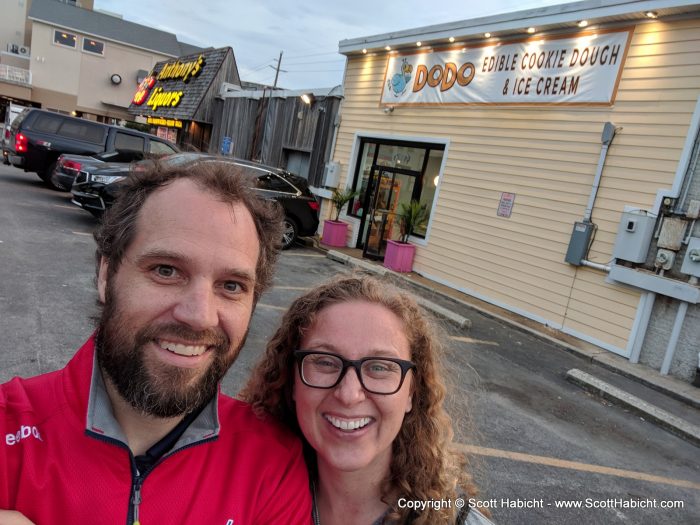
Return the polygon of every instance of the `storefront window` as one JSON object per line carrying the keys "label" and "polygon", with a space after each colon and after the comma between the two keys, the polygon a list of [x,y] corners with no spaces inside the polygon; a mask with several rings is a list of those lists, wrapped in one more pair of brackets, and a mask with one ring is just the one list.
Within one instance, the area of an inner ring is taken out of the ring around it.
{"label": "storefront window", "polygon": [[[435,194],[439,180],[441,166],[444,152],[441,150],[430,150],[428,161],[426,165],[419,202],[426,205],[429,218],[431,216],[433,203]],[[427,220],[423,225],[415,229],[414,235],[421,237],[425,237],[427,230]]]}
{"label": "storefront window", "polygon": [[[395,239],[399,237],[400,231],[396,217],[401,205],[416,200],[426,205],[429,218],[431,214],[444,152],[441,146],[427,144],[377,140],[371,142],[367,139],[363,139],[354,180],[353,189],[359,192],[359,196],[351,201],[347,211],[349,215],[361,219],[358,237],[358,247],[374,244],[380,248],[387,239]],[[425,237],[427,230],[427,222],[414,230],[413,235],[419,237]]]}
{"label": "storefront window", "polygon": [[382,144],[380,147],[377,159],[377,164],[381,166],[385,166],[410,170],[420,172],[422,168],[424,157],[426,152],[425,149],[421,148]]}
{"label": "storefront window", "polygon": [[359,195],[349,203],[347,213],[352,216],[361,218],[364,213],[363,204],[365,201],[367,187],[377,145],[373,143],[363,143],[363,150],[361,153],[359,170],[354,189],[359,191]]}

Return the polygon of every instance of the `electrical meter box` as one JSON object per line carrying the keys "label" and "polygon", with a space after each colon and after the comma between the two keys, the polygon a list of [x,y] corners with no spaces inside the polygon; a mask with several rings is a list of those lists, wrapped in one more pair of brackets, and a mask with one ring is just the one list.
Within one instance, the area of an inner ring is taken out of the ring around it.
{"label": "electrical meter box", "polygon": [[635,263],[640,263],[646,260],[654,230],[656,222],[656,216],[649,214],[643,210],[633,210],[635,211],[623,212],[619,226],[613,252],[613,258],[620,259]]}
{"label": "electrical meter box", "polygon": [[687,274],[696,277],[700,277],[700,238],[696,237],[691,237],[689,240],[686,253],[681,268],[681,273]]}
{"label": "electrical meter box", "polygon": [[595,225],[590,222],[576,222],[574,226],[565,258],[566,262],[576,266],[580,266],[582,261],[587,255],[591,243],[592,235],[595,230]]}

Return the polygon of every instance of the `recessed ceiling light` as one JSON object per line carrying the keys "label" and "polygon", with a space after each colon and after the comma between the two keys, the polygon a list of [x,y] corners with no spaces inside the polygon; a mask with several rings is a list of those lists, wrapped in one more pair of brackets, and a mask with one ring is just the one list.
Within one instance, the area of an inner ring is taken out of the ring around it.
{"label": "recessed ceiling light", "polygon": [[531,34],[535,33],[536,29],[533,27],[529,27],[527,30],[528,33]]}
{"label": "recessed ceiling light", "polygon": [[417,47],[419,47],[423,44],[422,43],[421,41],[417,41],[416,44]]}
{"label": "recessed ceiling light", "polygon": [[645,12],[645,14],[646,17],[654,19],[658,17],[658,13],[654,11],[649,11]]}
{"label": "recessed ceiling light", "polygon": [[449,37],[449,42],[453,43],[455,40],[455,38],[453,37]]}
{"label": "recessed ceiling light", "polygon": [[582,20],[578,22],[578,26],[580,27],[584,27],[588,26],[588,21],[586,20]]}
{"label": "recessed ceiling light", "polygon": [[385,50],[388,51],[392,50],[391,49],[391,48],[388,44],[386,47],[385,45]]}
{"label": "recessed ceiling light", "polygon": [[491,33],[490,32],[486,32],[484,35],[485,38],[489,38],[491,37]]}
{"label": "recessed ceiling light", "polygon": [[367,49],[365,48],[363,48],[362,51],[363,54],[367,54]]}

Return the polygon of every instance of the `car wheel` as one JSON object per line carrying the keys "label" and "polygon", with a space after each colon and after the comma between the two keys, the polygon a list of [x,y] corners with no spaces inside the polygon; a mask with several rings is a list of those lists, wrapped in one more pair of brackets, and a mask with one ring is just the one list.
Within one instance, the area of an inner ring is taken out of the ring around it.
{"label": "car wheel", "polygon": [[54,182],[53,175],[57,165],[57,160],[50,164],[46,171],[38,176],[45,182],[47,186],[54,190],[59,191],[69,191],[69,190],[60,185],[59,185]]}
{"label": "car wheel", "polygon": [[298,232],[298,227],[295,220],[289,217],[285,216],[283,223],[282,250],[290,248],[297,238]]}

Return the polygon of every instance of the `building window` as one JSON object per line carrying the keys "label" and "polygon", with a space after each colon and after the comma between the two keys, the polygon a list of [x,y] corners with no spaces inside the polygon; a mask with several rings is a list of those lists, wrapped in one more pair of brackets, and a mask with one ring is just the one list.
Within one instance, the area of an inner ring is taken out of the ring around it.
{"label": "building window", "polygon": [[54,43],[60,45],[69,47],[76,48],[77,37],[76,35],[65,32],[59,30],[55,30],[54,35]]}
{"label": "building window", "polygon": [[99,41],[94,40],[87,38],[83,38],[83,51],[86,52],[100,55],[104,55],[104,43]]}
{"label": "building window", "polygon": [[[441,145],[388,140],[362,139],[352,187],[359,194],[348,204],[347,215],[360,219],[360,230],[358,238],[358,248],[363,246],[366,239],[371,243],[373,236],[380,236],[383,240],[399,238],[400,230],[396,217],[402,204],[407,204],[414,200],[425,205],[430,219],[445,147]],[[426,238],[428,220],[413,231],[414,237]],[[373,224],[377,221],[382,224]]]}

